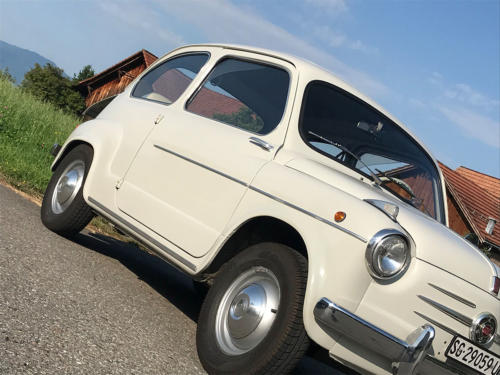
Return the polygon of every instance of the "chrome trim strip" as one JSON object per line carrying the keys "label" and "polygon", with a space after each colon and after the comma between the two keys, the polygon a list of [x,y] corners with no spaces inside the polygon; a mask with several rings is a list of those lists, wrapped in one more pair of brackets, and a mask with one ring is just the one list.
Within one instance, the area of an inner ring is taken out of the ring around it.
{"label": "chrome trim strip", "polygon": [[[128,232],[132,231],[131,235],[136,235],[143,238],[144,239],[160,249],[176,260],[183,264],[192,270],[196,272],[196,266],[192,263],[185,259],[181,256],[168,248],[162,244],[133,225],[126,221],[116,214],[89,196],[88,198],[89,202],[98,207],[98,209],[102,212],[103,216],[107,217],[112,221],[117,221],[121,224],[120,226]],[[141,240],[141,238],[137,239]]]}
{"label": "chrome trim strip", "polygon": [[393,374],[413,374],[424,359],[428,352],[431,346],[435,336],[435,331],[433,327],[427,324],[419,327],[409,334],[405,341],[402,340],[379,328],[324,297],[317,302],[313,312],[316,321],[320,327],[328,333],[334,333],[343,335],[347,338],[356,342],[369,350],[379,354],[392,361],[392,366]]}
{"label": "chrome trim strip", "polygon": [[354,237],[362,242],[367,243],[367,239],[347,229],[304,209],[284,200],[266,192],[253,186],[251,186],[240,180],[226,174],[222,172],[172,151],[165,148],[154,143],[154,147],[178,157],[217,174],[221,176],[229,179],[265,196],[285,205],[296,210],[316,219],[341,231],[345,233]]}
{"label": "chrome trim strip", "polygon": [[496,279],[499,277],[495,276],[492,276],[491,280],[492,280],[491,284],[490,291],[489,291],[491,295],[496,296],[494,297],[499,298],[500,296],[500,294],[494,292]]}
{"label": "chrome trim strip", "polygon": [[459,335],[459,333],[454,330],[435,320],[419,312],[415,311],[414,312],[414,313],[423,319],[434,325],[447,332],[453,335]]}
{"label": "chrome trim strip", "polygon": [[433,300],[421,295],[417,296],[424,301],[437,309],[442,312],[456,320],[470,327],[472,323],[472,319],[458,312],[439,303]]}
{"label": "chrome trim strip", "polygon": [[268,193],[253,186],[249,186],[249,190],[250,189],[268,197],[287,206],[305,214],[311,217],[335,228],[359,240],[364,243],[366,243],[367,239],[347,229],[319,216],[293,204],[275,196]]}
{"label": "chrome trim strip", "polygon": [[428,284],[428,285],[437,290],[449,296],[466,305],[473,308],[476,308],[476,304],[465,299],[447,290],[437,286],[435,284],[429,283]]}
{"label": "chrome trim strip", "polygon": [[417,255],[416,258],[419,259],[419,261],[423,262],[444,272],[463,281],[468,284],[481,291],[482,292],[484,292],[484,289],[481,288],[475,284],[470,281],[463,278],[456,274],[452,273],[444,268],[441,267],[422,258],[419,258]]}
{"label": "chrome trim strip", "polygon": [[248,185],[244,182],[231,176],[224,173],[208,166],[198,162],[194,160],[179,154],[175,152],[156,144],[154,144],[154,147],[171,154],[184,160],[203,168],[208,170],[228,179],[233,181],[246,187],[248,187]]}
{"label": "chrome trim strip", "polygon": [[[364,199],[364,201],[368,203],[382,212],[392,220],[397,223],[397,217],[399,213],[399,208],[400,207],[395,204],[386,201],[374,199]],[[385,209],[385,205],[389,205],[395,208],[393,213]]]}

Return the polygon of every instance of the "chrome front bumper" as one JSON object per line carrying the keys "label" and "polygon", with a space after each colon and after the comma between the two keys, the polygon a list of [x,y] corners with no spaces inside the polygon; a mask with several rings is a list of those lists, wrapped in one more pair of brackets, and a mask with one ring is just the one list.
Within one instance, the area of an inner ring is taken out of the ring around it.
{"label": "chrome front bumper", "polygon": [[380,329],[366,321],[356,315],[337,305],[326,298],[322,298],[316,305],[314,309],[314,315],[317,322],[326,332],[339,333],[344,335],[368,349],[390,360],[392,364],[392,370],[393,374],[414,374],[417,368],[425,358],[435,336],[435,332],[433,327],[429,325],[424,325],[418,328],[414,331],[403,341]]}

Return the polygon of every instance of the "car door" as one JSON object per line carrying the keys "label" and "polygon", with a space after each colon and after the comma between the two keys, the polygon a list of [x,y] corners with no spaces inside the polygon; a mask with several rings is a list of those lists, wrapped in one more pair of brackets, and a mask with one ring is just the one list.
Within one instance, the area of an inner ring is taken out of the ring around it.
{"label": "car door", "polygon": [[165,109],[165,118],[155,126],[141,148],[131,166],[117,195],[117,201],[120,209],[179,248],[197,258],[206,254],[223,230],[254,176],[263,165],[273,159],[275,153],[283,143],[291,107],[289,95],[296,83],[292,66],[278,59],[266,58],[253,54],[240,52],[237,56],[219,56],[211,71],[186,102]]}
{"label": "car door", "polygon": [[[199,52],[181,53],[157,64],[143,74],[132,88],[128,88],[114,99],[100,114],[100,118],[120,125],[116,136],[120,138],[120,146],[116,153],[111,161],[111,170],[121,177],[127,171],[141,146],[156,123],[164,117],[165,108],[175,101],[181,96],[204,65],[209,59],[209,53],[204,51]],[[122,179],[117,182],[117,187],[122,183]]]}

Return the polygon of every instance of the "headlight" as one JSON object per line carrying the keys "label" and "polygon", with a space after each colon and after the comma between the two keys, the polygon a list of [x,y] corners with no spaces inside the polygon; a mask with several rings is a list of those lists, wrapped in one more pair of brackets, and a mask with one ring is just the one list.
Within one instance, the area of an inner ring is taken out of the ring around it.
{"label": "headlight", "polygon": [[394,277],[404,271],[409,264],[411,256],[410,250],[409,241],[405,235],[398,231],[389,229],[378,232],[369,242],[366,252],[366,261],[370,272],[375,278],[384,279]]}

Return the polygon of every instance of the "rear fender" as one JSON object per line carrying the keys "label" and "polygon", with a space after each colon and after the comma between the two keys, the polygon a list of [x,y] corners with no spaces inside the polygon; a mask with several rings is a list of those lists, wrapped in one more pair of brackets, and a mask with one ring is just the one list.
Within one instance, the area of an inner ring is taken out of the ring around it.
{"label": "rear fender", "polygon": [[[95,195],[94,192],[101,192],[106,191],[114,193],[112,188],[124,173],[131,160],[123,160],[119,163],[113,163],[120,144],[122,139],[123,133],[121,126],[111,121],[96,119],[83,123],[74,130],[67,139],[61,148],[51,166],[52,172],[68,152],[79,144],[87,144],[92,147],[94,152],[93,161],[87,177],[83,192],[85,201],[89,195]],[[114,201],[114,196],[108,193],[106,198],[109,203]],[[93,183],[96,179],[100,180],[98,186]]]}

